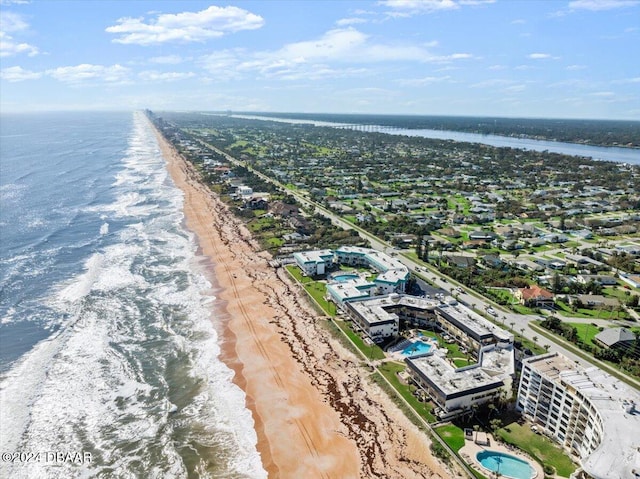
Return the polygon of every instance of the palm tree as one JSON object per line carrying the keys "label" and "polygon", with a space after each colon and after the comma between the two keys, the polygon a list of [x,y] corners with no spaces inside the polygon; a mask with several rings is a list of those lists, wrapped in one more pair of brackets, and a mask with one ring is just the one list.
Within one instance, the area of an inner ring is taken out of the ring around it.
{"label": "palm tree", "polygon": [[538,337],[534,335],[532,338],[533,342],[536,343],[537,343],[538,339]]}
{"label": "palm tree", "polygon": [[548,344],[546,344],[543,346],[546,352],[548,352],[551,346]]}

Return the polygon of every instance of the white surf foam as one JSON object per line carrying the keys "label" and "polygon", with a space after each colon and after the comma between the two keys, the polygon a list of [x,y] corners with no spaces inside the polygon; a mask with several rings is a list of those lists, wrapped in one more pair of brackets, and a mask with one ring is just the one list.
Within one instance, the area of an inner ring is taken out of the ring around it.
{"label": "white surf foam", "polygon": [[[143,202],[157,209],[135,214],[140,219],[110,234],[108,243],[86,261],[84,271],[53,294],[49,305],[68,320],[60,332],[35,346],[2,380],[3,427],[0,442],[3,451],[28,450],[55,450],[80,451],[90,448],[94,453],[94,463],[80,466],[64,465],[54,469],[34,463],[22,468],[4,464],[0,477],[92,477],[104,473],[114,477],[187,477],[187,467],[181,455],[185,448],[200,455],[196,469],[200,477],[211,477],[209,470],[213,460],[221,477],[262,479],[267,477],[256,449],[257,438],[251,413],[246,409],[244,392],[232,383],[233,373],[219,359],[218,337],[210,321],[211,286],[202,274],[193,270],[195,249],[192,235],[182,229],[181,192],[166,181],[166,173],[152,132],[143,116],[136,114],[131,144],[117,188],[121,193],[116,201],[103,210],[105,224],[123,210],[130,214]],[[193,397],[175,385],[176,375],[193,389]],[[219,451],[219,457],[206,456],[212,448]],[[178,373],[184,369],[186,375],[182,379]],[[165,173],[153,174],[154,168]]]}

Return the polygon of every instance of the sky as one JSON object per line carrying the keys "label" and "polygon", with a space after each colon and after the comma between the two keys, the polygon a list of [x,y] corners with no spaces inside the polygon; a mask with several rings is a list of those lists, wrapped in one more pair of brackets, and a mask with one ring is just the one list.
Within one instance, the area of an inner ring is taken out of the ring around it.
{"label": "sky", "polygon": [[640,0],[430,0],[316,1],[312,0],[204,1],[0,0],[0,112],[67,110],[188,110],[350,113],[558,118],[625,119],[640,120]]}

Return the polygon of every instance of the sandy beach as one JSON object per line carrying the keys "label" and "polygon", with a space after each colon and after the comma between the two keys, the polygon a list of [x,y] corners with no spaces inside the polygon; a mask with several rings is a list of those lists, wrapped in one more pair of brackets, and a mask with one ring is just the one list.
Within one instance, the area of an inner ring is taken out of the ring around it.
{"label": "sandy beach", "polygon": [[369,371],[320,324],[324,319],[311,309],[302,293],[283,269],[269,267],[269,254],[262,252],[245,227],[198,179],[197,173],[159,133],[158,140],[175,184],[184,192],[184,209],[187,227],[197,236],[202,255],[210,260],[210,279],[219,289],[212,317],[222,337],[222,360],[235,371],[235,381],[246,393],[248,407],[252,412],[258,437],[258,450],[270,478],[438,478],[443,479],[455,476],[431,456],[428,438],[412,424],[378,386],[367,378]]}

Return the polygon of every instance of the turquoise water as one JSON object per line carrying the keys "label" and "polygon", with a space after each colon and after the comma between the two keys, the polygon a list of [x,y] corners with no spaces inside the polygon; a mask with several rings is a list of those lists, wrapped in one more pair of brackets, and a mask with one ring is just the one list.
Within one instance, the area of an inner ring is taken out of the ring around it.
{"label": "turquoise water", "polygon": [[410,356],[427,353],[431,350],[431,345],[420,341],[415,341],[414,343],[405,348],[401,353],[405,356]]}
{"label": "turquoise water", "polygon": [[358,275],[352,274],[340,274],[342,275],[337,275],[332,278],[332,280],[341,283],[356,279],[358,278]]}
{"label": "turquoise water", "polygon": [[496,451],[487,450],[478,453],[476,457],[485,468],[494,472],[499,472],[502,477],[510,477],[516,479],[529,479],[533,476],[535,471],[529,463],[516,457]]}

